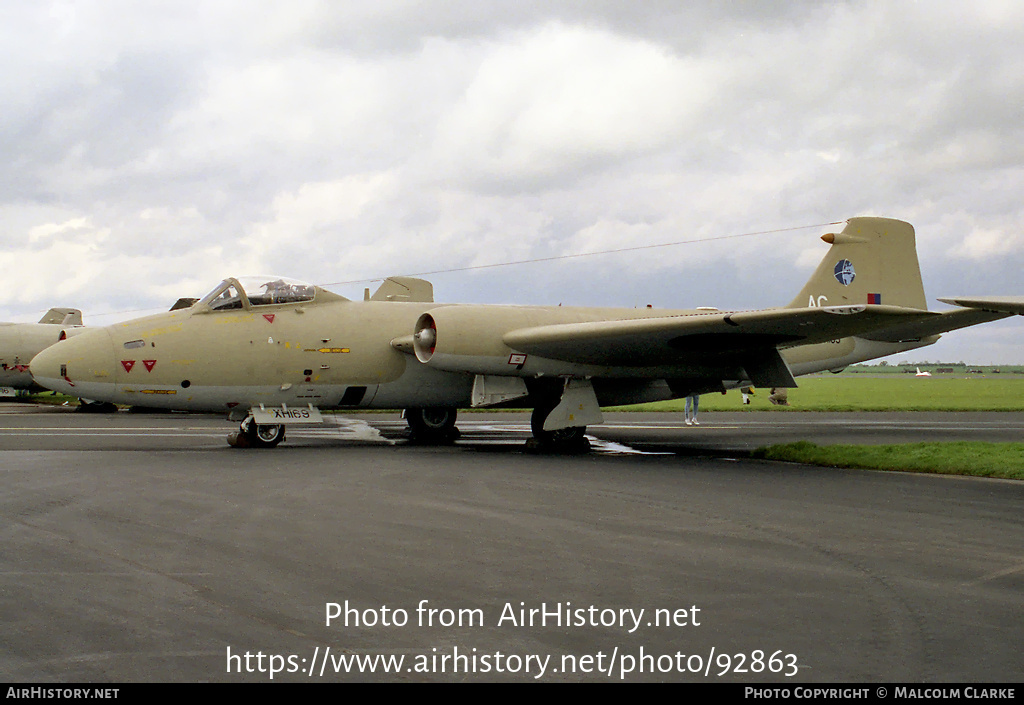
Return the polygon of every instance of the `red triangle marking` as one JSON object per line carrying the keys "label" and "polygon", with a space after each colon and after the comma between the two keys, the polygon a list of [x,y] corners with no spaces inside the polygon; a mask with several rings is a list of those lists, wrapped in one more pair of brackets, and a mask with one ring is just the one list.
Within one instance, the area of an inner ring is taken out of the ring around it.
{"label": "red triangle marking", "polygon": [[135,360],[122,360],[121,363],[128,374],[130,373],[135,363]]}
{"label": "red triangle marking", "polygon": [[155,360],[142,360],[143,363],[147,371],[147,372],[152,371],[157,361]]}
{"label": "red triangle marking", "polygon": [[269,323],[273,323],[275,318],[275,314],[263,314],[263,316]]}

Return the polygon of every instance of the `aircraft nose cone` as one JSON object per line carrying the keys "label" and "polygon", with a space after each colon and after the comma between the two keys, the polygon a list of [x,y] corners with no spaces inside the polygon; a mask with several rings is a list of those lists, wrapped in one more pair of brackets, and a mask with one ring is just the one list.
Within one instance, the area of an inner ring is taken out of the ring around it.
{"label": "aircraft nose cone", "polygon": [[29,369],[36,383],[48,389],[75,396],[101,399],[99,392],[104,382],[112,389],[115,376],[112,365],[113,359],[110,334],[104,328],[87,331],[57,343],[41,351],[30,362]]}
{"label": "aircraft nose cone", "polygon": [[[37,384],[51,389],[46,382],[58,378],[59,366],[57,360],[62,356],[51,349],[57,346],[54,345],[41,351],[30,360],[29,370]],[[69,342],[67,341],[60,341],[63,343]]]}

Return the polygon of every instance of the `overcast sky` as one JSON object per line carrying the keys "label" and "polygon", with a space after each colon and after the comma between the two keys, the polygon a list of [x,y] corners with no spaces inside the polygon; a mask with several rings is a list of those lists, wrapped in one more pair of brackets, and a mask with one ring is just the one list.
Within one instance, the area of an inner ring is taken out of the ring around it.
{"label": "overcast sky", "polygon": [[[35,321],[50,306],[78,306],[89,324],[103,324],[169,307],[179,296],[200,296],[225,277],[268,272],[319,283],[357,299],[370,278],[786,229],[780,232],[593,257],[431,275],[438,301],[685,307],[759,308],[789,303],[828,248],[817,237],[852,215],[889,215],[915,224],[926,292],[934,309],[938,295],[1024,295],[1024,2],[805,2],[447,1],[46,1],[5,2],[0,9],[0,268],[5,284],[0,320]],[[1024,317],[949,334],[936,346],[892,359],[1024,363]]]}

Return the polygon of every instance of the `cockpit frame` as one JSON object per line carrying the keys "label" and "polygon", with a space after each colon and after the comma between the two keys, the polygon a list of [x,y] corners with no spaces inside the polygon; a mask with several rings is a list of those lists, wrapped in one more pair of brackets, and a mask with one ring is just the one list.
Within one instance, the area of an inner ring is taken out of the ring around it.
{"label": "cockpit frame", "polygon": [[305,282],[278,276],[248,276],[238,278],[230,277],[224,280],[198,302],[195,307],[196,312],[218,312],[230,310],[243,310],[250,311],[254,308],[272,305],[306,303],[313,302],[316,297],[316,287]]}

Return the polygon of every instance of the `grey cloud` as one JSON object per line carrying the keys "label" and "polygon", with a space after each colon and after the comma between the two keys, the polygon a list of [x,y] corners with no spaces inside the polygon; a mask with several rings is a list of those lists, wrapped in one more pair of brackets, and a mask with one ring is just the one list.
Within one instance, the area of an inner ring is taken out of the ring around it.
{"label": "grey cloud", "polygon": [[[324,282],[576,252],[615,245],[724,235],[874,214],[908,218],[918,227],[929,294],[1015,294],[1024,247],[1020,203],[1024,51],[1019,46],[1023,13],[1014,4],[565,2],[255,2],[54,4],[16,7],[0,30],[0,56],[15,69],[0,81],[5,110],[0,119],[0,237],[11,254],[34,264],[47,247],[72,249],[82,261],[79,279],[44,267],[32,275],[81,298],[59,303],[95,309],[163,306],[169,291],[253,268]],[[788,301],[805,273],[793,263],[821,232],[683,247],[650,253],[439,275],[436,284],[441,298],[565,303],[751,306]],[[88,226],[62,230],[29,248],[24,243],[30,230],[84,219]],[[41,293],[12,312],[55,305]]]}

